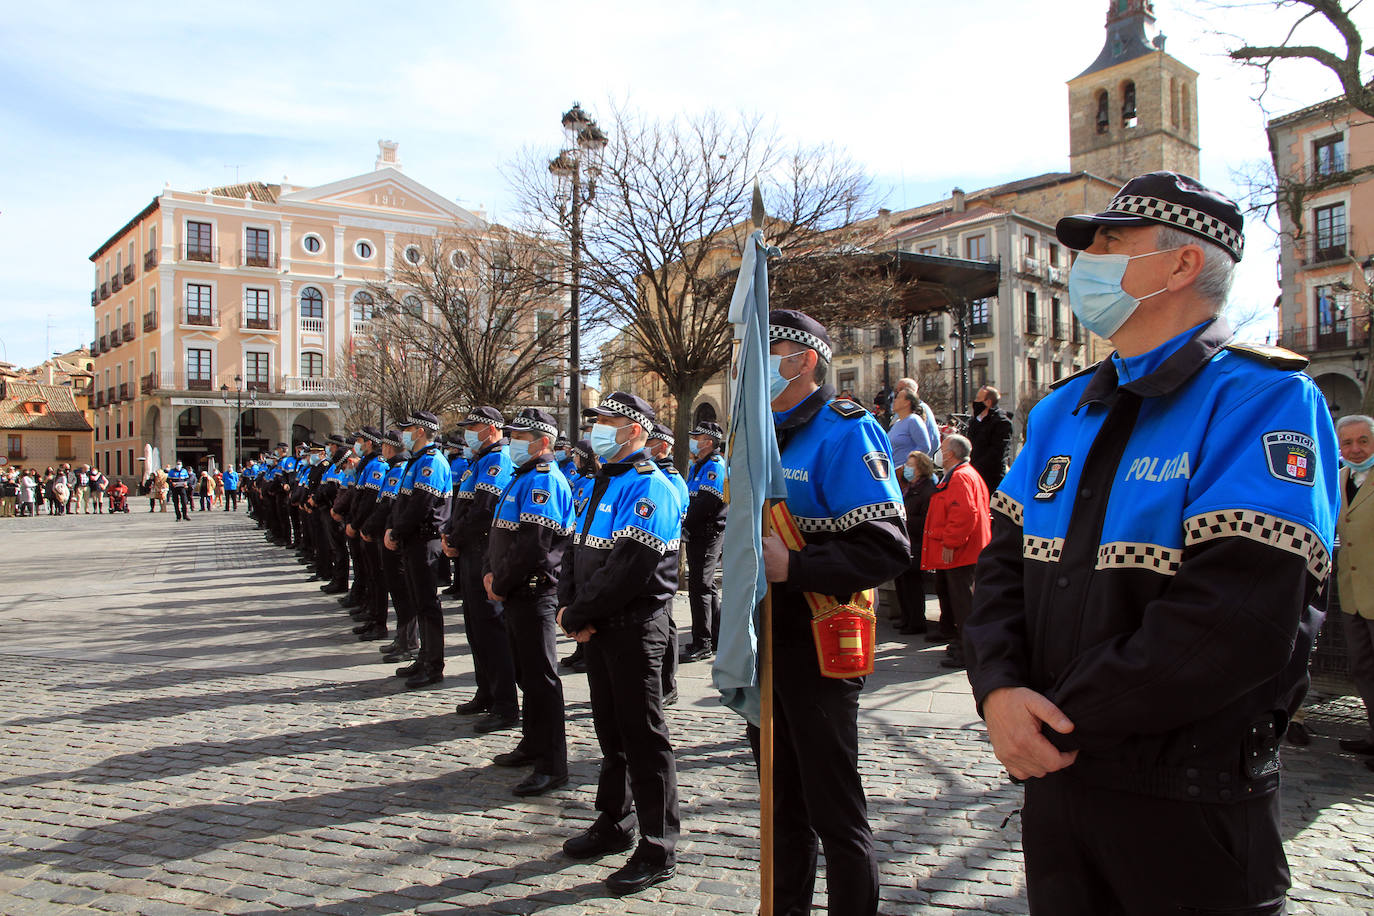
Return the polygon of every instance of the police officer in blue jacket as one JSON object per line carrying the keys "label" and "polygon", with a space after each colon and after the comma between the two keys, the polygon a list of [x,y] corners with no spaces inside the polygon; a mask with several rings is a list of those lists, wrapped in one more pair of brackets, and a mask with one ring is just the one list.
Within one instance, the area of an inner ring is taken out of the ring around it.
{"label": "police officer in blue jacket", "polygon": [[1115,346],[1112,357],[1058,384],[1030,413],[1027,442],[993,498],[993,539],[978,561],[972,614],[965,633],[970,681],[995,752],[1014,778],[1026,780],[1023,838],[1030,908],[1035,914],[1282,913],[1289,879],[1279,825],[1279,745],[1307,687],[1306,668],[1321,615],[1308,605],[1328,572],[1336,506],[1336,443],[1328,409],[1302,358],[1283,350],[1235,344],[1221,314],[1244,242],[1242,213],[1234,203],[1185,175],[1158,171],[1128,181],[1103,212],[1060,219],[1056,235],[1078,254],[1069,277],[1070,306],[1083,325]]}
{"label": "police officer in blue jacket", "polygon": [[394,641],[380,648],[383,662],[415,661],[419,643],[417,624],[401,553],[383,548],[382,543],[410,456],[404,447],[399,430],[391,429],[381,437],[381,456],[386,465],[385,475],[375,502],[367,519],[362,522],[360,537],[379,551],[382,593],[378,598],[380,620],[385,627],[387,595],[397,615]]}
{"label": "police officer in blue jacket", "polygon": [[403,423],[402,442],[412,456],[407,463],[384,537],[383,548],[401,553],[418,626],[420,645],[418,657],[412,665],[397,670],[397,676],[406,678],[405,685],[412,689],[437,683],[443,680],[443,618],[434,575],[434,562],[440,549],[440,534],[448,518],[451,489],[449,465],[431,437],[437,437],[440,427],[438,417],[427,411],[415,411]]}
{"label": "police officer in blue jacket", "polygon": [[683,655],[683,661],[695,661],[710,658],[720,619],[720,592],[714,580],[720,561],[726,514],[724,491],[727,469],[719,450],[724,440],[723,430],[717,423],[706,421],[691,430],[692,461],[687,474],[689,501],[683,525],[684,545],[687,560],[689,601],[691,612],[691,637]]}
{"label": "police officer in blue jacket", "polygon": [[852,400],[837,397],[826,382],[833,347],[824,327],[802,312],[775,309],[769,316],[772,409],[787,492],[786,504],[807,543],[800,551],[789,551],[775,534],[763,540],[765,572],[773,588],[775,913],[809,913],[815,878],[817,839],[825,854],[830,914],[874,914],[878,904],[878,871],[858,768],[857,710],[863,680],[821,677],[805,591],[844,599],[894,578],[910,563],[903,502],[895,481],[886,433],[868,411]]}
{"label": "police officer in blue jacket", "polygon": [[[664,424],[655,422],[653,431],[650,435],[647,444],[649,454],[668,479],[679,499],[679,518],[685,517],[689,495],[686,481],[675,465],[672,453],[675,440],[672,430]],[[672,613],[671,599],[667,609],[669,629],[668,645],[662,668],[663,705],[674,705],[678,699],[676,676],[679,658],[678,633]],[[675,537],[681,542],[681,523]]]}
{"label": "police officer in blue jacket", "polygon": [[362,585],[360,592],[361,606],[354,612],[361,630],[356,631],[361,642],[385,638],[389,633],[386,625],[387,593],[381,566],[380,544],[362,540],[362,529],[372,514],[389,468],[381,453],[382,433],[374,427],[364,425],[354,446],[360,451],[357,478],[347,510],[344,534],[357,545],[358,567],[355,576]]}
{"label": "police officer in blue jacket", "polygon": [[489,541],[483,585],[488,599],[502,604],[523,697],[523,734],[515,749],[493,759],[500,766],[534,765],[532,774],[512,789],[517,796],[541,795],[567,783],[567,754],[562,686],[556,667],[556,638],[557,584],[563,554],[570,539],[574,519],[571,488],[552,459],[551,445],[557,434],[556,420],[545,411],[527,407],[505,429],[513,472],[496,510]]}
{"label": "police officer in blue jacket", "polygon": [[[569,479],[573,494],[575,515],[580,516],[588,503],[601,465],[600,459],[596,454],[589,440],[584,438],[573,444],[570,452],[575,462],[575,476]],[[560,667],[569,668],[575,673],[585,673],[586,667],[584,643],[575,643],[574,651],[559,661]]]}
{"label": "police officer in blue jacket", "polygon": [[675,759],[662,707],[661,668],[668,641],[667,607],[677,589],[679,512],[677,493],[644,449],[655,419],[652,408],[638,396],[615,391],[600,403],[590,443],[605,461],[576,523],[572,549],[566,552],[559,582],[560,626],[587,648],[587,670],[595,728],[603,756],[596,800],[599,817],[587,831],[565,842],[563,851],[572,858],[593,858],[636,847],[628,862],[605,880],[609,889],[616,894],[634,893],[675,875],[676,846],[680,830]]}
{"label": "police officer in blue jacket", "polygon": [[554,457],[557,465],[571,486],[577,474],[577,460],[573,450],[573,443],[565,436],[560,434],[555,441],[554,450]]}
{"label": "police officer in blue jacket", "polygon": [[[451,477],[453,485],[453,499],[456,500],[464,475],[470,463],[462,431],[460,428],[446,436],[446,447],[450,463]],[[461,601],[462,591],[461,566],[457,559],[449,556],[446,551],[441,558],[441,562],[449,564],[451,579],[449,586],[443,590],[442,594]],[[451,500],[451,518],[452,520],[453,500]]]}
{"label": "police officer in blue jacket", "polygon": [[513,727],[519,721],[514,662],[502,608],[488,597],[483,584],[483,569],[495,512],[513,469],[503,432],[504,418],[493,406],[473,407],[461,422],[466,444],[472,453],[469,466],[461,483],[446,533],[446,552],[459,560],[462,581],[465,634],[472,650],[477,687],[473,697],[456,707],[459,715],[481,715],[474,729],[484,733]]}
{"label": "police officer in blue jacket", "polygon": [[179,459],[167,472],[167,480],[176,520],[185,520],[189,518],[191,474]]}
{"label": "police officer in blue jacket", "polygon": [[351,445],[342,435],[332,434],[327,439],[328,467],[310,499],[312,513],[317,522],[317,529],[330,555],[331,578],[320,590],[327,594],[340,594],[348,590],[350,562],[347,543],[340,525],[332,516],[334,502],[349,484],[350,476],[346,463]]}

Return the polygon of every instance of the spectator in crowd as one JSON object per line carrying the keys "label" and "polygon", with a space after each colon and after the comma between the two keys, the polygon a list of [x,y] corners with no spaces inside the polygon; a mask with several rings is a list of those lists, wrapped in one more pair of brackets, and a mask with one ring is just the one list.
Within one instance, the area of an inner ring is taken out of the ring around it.
{"label": "spectator in crowd", "polygon": [[963,627],[971,612],[974,571],[979,554],[990,541],[990,493],[985,481],[970,465],[971,444],[965,436],[951,435],[940,445],[944,476],[931,495],[922,544],[923,564],[937,571],[937,593],[943,618],[948,615],[956,633],[941,667],[958,669],[965,667],[963,647],[960,642]]}
{"label": "spectator in crowd", "polygon": [[73,506],[79,506],[82,514],[89,514],[91,510],[90,471],[89,465],[81,465],[75,472],[75,486],[73,490]]}
{"label": "spectator in crowd", "polygon": [[1362,737],[1340,740],[1343,750],[1371,756],[1365,765],[1374,770],[1374,484],[1367,479],[1374,464],[1374,420],[1367,416],[1356,415],[1340,418],[1336,430],[1343,465],[1338,476],[1340,503],[1337,525],[1340,546],[1335,557],[1337,588],[1344,627],[1352,680],[1365,705],[1368,730]]}
{"label": "spectator in crowd", "polygon": [[41,482],[41,498],[46,506],[46,514],[51,516],[57,514],[56,499],[53,488],[56,476],[54,468],[50,466],[44,470]]}
{"label": "spectator in crowd", "polygon": [[109,479],[96,465],[91,468],[88,480],[88,487],[90,491],[90,496],[94,504],[95,512],[99,514],[104,512],[104,505],[103,501],[104,495],[109,486]]}
{"label": "spectator in crowd", "polygon": [[[912,450],[902,468],[899,483],[902,489],[909,539],[912,546],[912,559],[909,568],[897,577],[895,584],[901,615],[899,632],[904,635],[924,634],[927,629],[925,610],[926,598],[922,565],[922,543],[925,522],[931,497],[935,490],[934,462],[928,453]],[[909,395],[907,391],[897,392],[896,402]]]}
{"label": "spectator in crowd", "polygon": [[215,495],[215,484],[208,471],[202,471],[196,483],[195,493],[200,511],[210,511]]}
{"label": "spectator in crowd", "polygon": [[0,517],[7,518],[15,517],[16,511],[16,503],[19,491],[17,475],[14,469],[8,467],[0,479]]}
{"label": "spectator in crowd", "polygon": [[63,464],[60,474],[63,478],[67,488],[67,501],[65,505],[66,514],[76,514],[80,499],[79,491],[84,488],[78,487],[78,475],[69,464]]}
{"label": "spectator in crowd", "polygon": [[155,469],[152,473],[149,480],[150,487],[148,492],[149,498],[150,512],[159,511],[163,513],[167,512],[167,502],[169,494],[169,487],[165,469]]}
{"label": "spectator in crowd", "polygon": [[999,406],[1000,392],[992,385],[980,388],[972,404],[972,415],[968,424],[968,438],[972,445],[971,463],[985,483],[989,492],[996,491],[1006,473],[1010,456],[1010,445],[1013,431],[1011,420]]}
{"label": "spectator in crowd", "polygon": [[240,474],[233,465],[228,465],[222,476],[222,480],[224,495],[224,511],[237,511],[240,483]]}
{"label": "spectator in crowd", "polygon": [[33,517],[36,513],[36,506],[39,490],[39,485],[36,472],[32,469],[28,469],[19,477],[19,516],[24,517]]}
{"label": "spectator in crowd", "polygon": [[891,443],[894,467],[904,463],[912,452],[920,452],[932,457],[939,445],[940,435],[932,417],[927,417],[922,409],[923,405],[913,388],[901,387],[894,393],[893,407],[896,418],[887,432]]}
{"label": "spectator in crowd", "polygon": [[52,477],[51,488],[51,507],[50,514],[67,514],[69,510],[69,502],[72,494],[65,473],[59,472]]}
{"label": "spectator in crowd", "polygon": [[886,398],[876,397],[871,407],[871,412],[873,417],[885,430],[889,429],[892,419]]}

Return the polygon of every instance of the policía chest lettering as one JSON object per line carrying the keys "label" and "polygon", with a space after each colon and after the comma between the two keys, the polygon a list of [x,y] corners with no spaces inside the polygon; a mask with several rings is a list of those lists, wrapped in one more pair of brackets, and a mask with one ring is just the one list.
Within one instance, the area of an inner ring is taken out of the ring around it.
{"label": "polic\u00eda chest lettering", "polygon": [[1187,451],[1172,457],[1158,456],[1143,456],[1135,459],[1128,465],[1122,481],[1132,481],[1165,482],[1181,478],[1187,479],[1191,477],[1190,457]]}
{"label": "polic\u00eda chest lettering", "polygon": [[802,482],[809,482],[809,474],[807,468],[799,468],[783,467],[783,477],[787,480],[794,480]]}

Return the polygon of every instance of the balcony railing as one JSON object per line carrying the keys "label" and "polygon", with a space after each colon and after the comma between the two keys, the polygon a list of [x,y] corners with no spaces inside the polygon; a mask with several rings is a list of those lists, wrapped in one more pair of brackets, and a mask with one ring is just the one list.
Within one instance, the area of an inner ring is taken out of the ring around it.
{"label": "balcony railing", "polygon": [[1331,262],[1346,259],[1349,255],[1346,239],[1342,236],[1338,238],[1314,239],[1312,245],[1307,264],[1317,264]]}
{"label": "balcony railing", "polygon": [[1062,322],[1056,317],[1051,323],[1051,338],[1057,341],[1063,341],[1065,338],[1065,330]]}
{"label": "balcony railing", "polygon": [[131,264],[124,267],[123,272],[123,280],[126,285],[134,282],[136,275],[134,266]]}
{"label": "balcony railing", "polygon": [[120,291],[123,286],[123,280],[120,273],[116,272],[110,281],[110,287],[112,293]]}
{"label": "balcony railing", "polygon": [[154,269],[158,263],[158,250],[154,248],[145,252],[143,260],[143,264],[145,271]]}
{"label": "balcony railing", "polygon": [[220,254],[218,246],[182,245],[180,251],[180,260],[213,263],[218,263]]}
{"label": "balcony railing", "polygon": [[993,333],[990,321],[989,322],[973,323],[969,326],[969,332],[971,337],[990,337]]}
{"label": "balcony railing", "polygon": [[91,296],[91,306],[94,307],[99,301],[99,292],[98,288],[92,291]]}
{"label": "balcony railing", "polygon": [[118,387],[118,397],[120,401],[131,400],[130,385],[127,383],[120,383]]}
{"label": "balcony railing", "polygon": [[109,332],[107,343],[107,349],[113,349],[121,345],[122,340],[119,328]]}
{"label": "balcony railing", "polygon": [[91,343],[89,348],[92,355],[93,356],[97,354],[99,349],[99,340],[95,338]]}
{"label": "balcony railing", "polygon": [[373,327],[371,322],[367,320],[361,320],[354,318],[352,322],[352,333],[354,337],[371,335],[373,331]]}
{"label": "balcony railing", "polygon": [[142,394],[149,394],[158,389],[158,378],[156,373],[149,373],[141,377],[140,382],[140,390]]}
{"label": "balcony railing", "polygon": [[149,332],[156,330],[158,317],[157,312],[148,312],[143,315],[143,328],[144,332]]}
{"label": "balcony railing", "polygon": [[349,393],[348,379],[319,376],[304,377],[296,376],[288,376],[283,379],[283,393],[290,394],[320,394],[337,395]]}
{"label": "balcony railing", "polygon": [[1040,334],[1044,331],[1043,324],[1038,315],[1033,313],[1028,313],[1025,318],[1025,332],[1030,335],[1036,335]]}
{"label": "balcony railing", "polygon": [[271,390],[271,384],[269,380],[265,379],[251,379],[244,382],[245,391],[268,392]]}
{"label": "balcony railing", "polygon": [[135,339],[135,327],[133,321],[124,323],[121,330],[123,341],[130,342]]}
{"label": "balcony railing", "polygon": [[276,252],[263,251],[262,250],[240,250],[238,262],[240,267],[250,267],[275,269],[278,265],[278,257]]}
{"label": "balcony railing", "polygon": [[100,354],[107,351],[107,336],[102,334],[97,340],[93,350],[93,354]]}
{"label": "balcony railing", "polygon": [[186,390],[201,390],[208,391],[212,389],[214,380],[212,377],[204,376],[189,376],[186,380]]}
{"label": "balcony railing", "polygon": [[101,284],[99,288],[100,298],[101,301],[108,299],[111,294],[110,287],[110,283],[107,281]]}
{"label": "balcony railing", "polygon": [[270,311],[265,312],[245,313],[242,318],[242,329],[253,331],[278,331],[278,324],[275,314]]}
{"label": "balcony railing", "polygon": [[117,389],[113,386],[109,386],[105,391],[105,400],[106,404],[114,404],[116,401],[116,393]]}
{"label": "balcony railing", "polygon": [[1347,318],[1313,326],[1298,326],[1284,329],[1281,336],[1281,346],[1301,353],[1313,353],[1356,348],[1366,346],[1369,339],[1370,329],[1368,316],[1359,316],[1353,319]]}
{"label": "balcony railing", "polygon": [[1338,175],[1346,170],[1347,166],[1346,157],[1342,155],[1335,155],[1322,159],[1318,159],[1309,165],[1309,178],[1316,179],[1326,178]]}
{"label": "balcony railing", "polygon": [[214,307],[207,309],[196,307],[189,307],[183,306],[181,317],[183,325],[203,327],[219,327],[219,316],[218,309]]}
{"label": "balcony railing", "polygon": [[104,391],[97,391],[94,395],[94,407],[99,408],[105,406],[105,395]]}
{"label": "balcony railing", "polygon": [[324,334],[324,318],[317,318],[301,317],[299,327],[302,332],[311,333]]}

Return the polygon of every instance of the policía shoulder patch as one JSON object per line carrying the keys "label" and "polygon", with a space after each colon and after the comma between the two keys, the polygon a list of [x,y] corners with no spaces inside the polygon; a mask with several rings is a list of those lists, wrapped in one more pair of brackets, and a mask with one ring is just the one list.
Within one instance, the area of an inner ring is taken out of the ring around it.
{"label": "polic\u00eda shoulder patch", "polygon": [[540,489],[533,489],[531,492],[531,499],[534,504],[539,505],[547,504],[550,498],[550,492]]}
{"label": "polic\u00eda shoulder patch", "polygon": [[1291,483],[1313,486],[1315,482],[1316,464],[1315,441],[1308,435],[1295,431],[1273,431],[1263,434],[1262,442],[1269,471],[1273,477]]}
{"label": "polic\u00eda shoulder patch", "polygon": [[492,477],[499,476],[500,472],[500,468],[499,465],[493,464],[487,468],[487,475]]}
{"label": "polic\u00eda shoulder patch", "polygon": [[1071,457],[1066,455],[1052,456],[1048,461],[1037,482],[1037,492],[1033,498],[1040,500],[1047,500],[1053,498],[1055,494],[1063,488],[1067,479],[1067,472],[1071,463]]}
{"label": "polic\u00eda shoulder patch", "polygon": [[886,452],[878,451],[872,451],[864,455],[863,460],[874,480],[883,481],[888,480],[891,475],[891,458]]}
{"label": "polic\u00eda shoulder patch", "polygon": [[427,477],[431,476],[433,469],[428,467],[422,469],[422,476]]}
{"label": "polic\u00eda shoulder patch", "polygon": [[651,500],[647,498],[641,498],[636,503],[634,510],[636,516],[646,520],[652,517],[656,510],[656,504]]}
{"label": "polic\u00eda shoulder patch", "polygon": [[859,404],[847,398],[838,398],[830,402],[830,408],[842,417],[849,419],[855,418],[864,415],[867,411]]}

